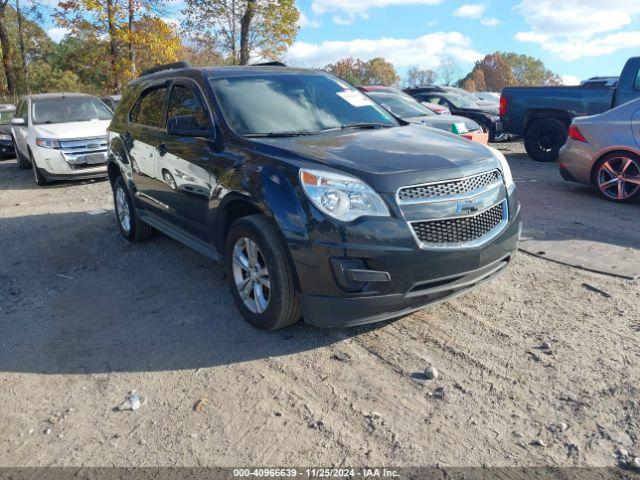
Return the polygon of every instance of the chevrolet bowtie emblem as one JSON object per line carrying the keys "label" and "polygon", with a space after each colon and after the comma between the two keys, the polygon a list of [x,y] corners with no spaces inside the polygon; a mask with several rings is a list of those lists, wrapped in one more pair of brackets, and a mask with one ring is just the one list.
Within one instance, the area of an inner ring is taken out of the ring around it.
{"label": "chevrolet bowtie emblem", "polygon": [[469,199],[457,203],[456,210],[457,215],[465,214],[469,214],[474,213],[480,210],[484,206],[484,201],[481,199],[475,200]]}

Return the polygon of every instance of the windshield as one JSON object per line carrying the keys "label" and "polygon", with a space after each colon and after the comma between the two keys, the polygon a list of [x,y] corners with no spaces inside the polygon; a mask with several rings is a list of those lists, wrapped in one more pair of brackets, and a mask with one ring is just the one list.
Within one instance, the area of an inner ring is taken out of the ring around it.
{"label": "windshield", "polygon": [[210,82],[219,102],[224,115],[232,128],[240,135],[261,135],[295,133],[317,133],[324,130],[340,128],[353,124],[378,124],[382,126],[398,126],[397,121],[368,97],[345,83],[331,76],[314,74],[259,74],[248,76],[217,78],[211,78]]}
{"label": "windshield", "polygon": [[12,118],[14,118],[15,111],[1,111],[0,114],[0,125],[5,125],[9,124]]}
{"label": "windshield", "polygon": [[407,95],[405,94],[400,94],[384,92],[378,92],[372,91],[367,94],[392,113],[401,118],[405,118],[423,116],[431,116],[435,115],[434,113]]}
{"label": "windshield", "polygon": [[110,120],[114,114],[100,99],[89,97],[59,97],[55,98],[38,99],[33,102],[33,124],[46,124],[61,123],[78,122],[94,120]]}
{"label": "windshield", "polygon": [[457,108],[479,108],[478,104],[471,100],[467,98],[457,94],[447,93],[444,97],[453,104]]}

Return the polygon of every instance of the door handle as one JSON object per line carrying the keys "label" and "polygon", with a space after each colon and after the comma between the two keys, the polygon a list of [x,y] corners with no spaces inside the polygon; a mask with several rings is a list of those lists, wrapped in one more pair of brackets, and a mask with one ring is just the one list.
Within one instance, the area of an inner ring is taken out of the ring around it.
{"label": "door handle", "polygon": [[160,155],[160,156],[164,156],[167,152],[167,149],[165,144],[163,143],[156,147],[157,150]]}

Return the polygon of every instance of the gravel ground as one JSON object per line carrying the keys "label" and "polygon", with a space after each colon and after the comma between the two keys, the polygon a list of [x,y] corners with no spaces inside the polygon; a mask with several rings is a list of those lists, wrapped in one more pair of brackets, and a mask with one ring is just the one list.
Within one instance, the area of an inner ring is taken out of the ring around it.
{"label": "gravel ground", "polygon": [[[139,246],[126,243],[117,233],[108,182],[101,181],[34,187],[30,171],[18,171],[14,161],[0,162],[0,418],[0,466],[291,466],[312,465],[475,466],[612,466],[640,455],[640,407],[640,288],[637,282],[592,273],[521,253],[501,278],[465,296],[392,322],[353,329],[321,330],[302,324],[274,333],[262,333],[248,326],[238,315],[218,265],[161,235]],[[520,144],[503,145],[519,183],[533,163],[524,160]],[[143,396],[143,404],[138,411],[115,410],[131,389]],[[534,189],[523,189],[523,212],[542,201]],[[437,379],[427,379],[424,372],[429,365],[438,370]],[[555,167],[535,165],[555,181]],[[615,213],[617,205],[604,203],[600,208]]]}

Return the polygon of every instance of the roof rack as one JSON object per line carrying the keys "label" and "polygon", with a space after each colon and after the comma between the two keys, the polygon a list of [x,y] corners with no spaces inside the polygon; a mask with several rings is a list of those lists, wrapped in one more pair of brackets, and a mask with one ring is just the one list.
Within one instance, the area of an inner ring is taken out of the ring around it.
{"label": "roof rack", "polygon": [[159,72],[167,70],[173,70],[187,68],[191,68],[191,65],[187,62],[182,61],[156,66],[146,70],[141,73],[140,76],[141,77],[153,74]]}
{"label": "roof rack", "polygon": [[250,66],[269,66],[286,67],[287,65],[281,62],[277,61],[269,61],[271,62],[267,62],[255,63]]}

